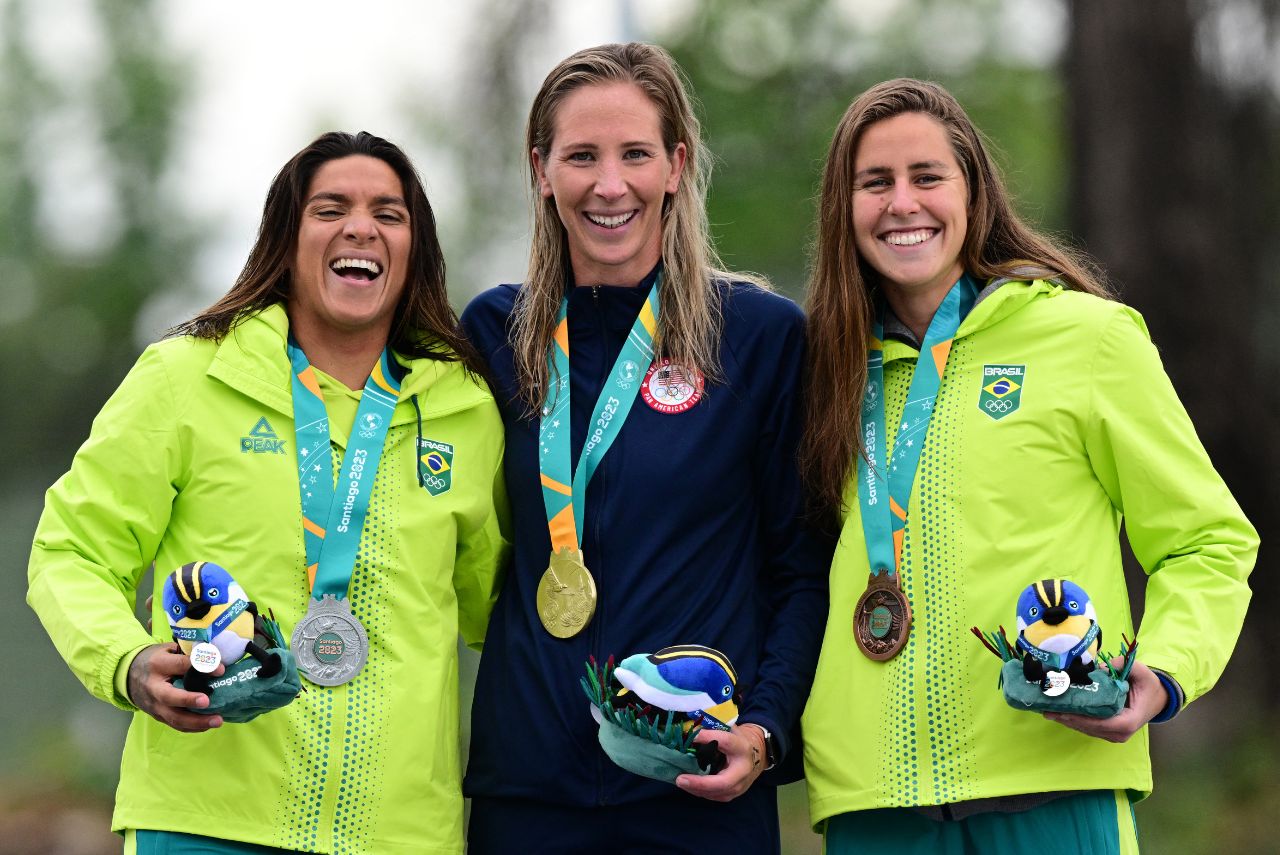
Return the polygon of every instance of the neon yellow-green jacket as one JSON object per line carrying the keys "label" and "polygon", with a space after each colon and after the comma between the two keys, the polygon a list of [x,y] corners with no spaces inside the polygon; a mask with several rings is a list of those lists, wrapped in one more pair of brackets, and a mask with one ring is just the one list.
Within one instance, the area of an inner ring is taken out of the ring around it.
{"label": "neon yellow-green jacket", "polygon": [[[487,624],[506,547],[498,525],[504,512],[501,421],[489,391],[453,363],[401,360],[408,367],[373,489],[349,596],[371,642],[367,666],[351,683],[333,689],[310,685],[292,704],[244,724],[228,724],[203,734],[183,734],[136,711],[126,742],[112,827],[183,831],[304,851],[354,853],[461,853],[462,813],[458,743],[457,636],[478,645]],[[170,640],[157,584],[153,615],[155,639],[132,617],[135,590],[148,564],[155,561],[157,582],[182,563],[206,559],[227,568],[261,610],[272,609],[287,638],[308,603],[284,309],[278,305],[244,321],[220,344],[185,337],[149,346],[98,416],[70,471],[48,491],[30,562],[30,601],[69,666],[94,695],[126,709],[135,709],[117,687],[116,672],[147,644]],[[418,421],[411,399],[416,394],[423,438],[453,448],[449,485],[432,493],[418,482]],[[337,456],[344,452],[355,405],[329,400],[331,414],[347,411],[330,426]]]}
{"label": "neon yellow-green jacket", "polygon": [[[815,825],[839,813],[875,808],[940,804],[1025,793],[1125,788],[1146,794],[1152,788],[1146,728],[1124,744],[1111,744],[1006,705],[997,684],[1000,663],[968,630],[1006,627],[1014,638],[1016,597],[1033,580],[1070,577],[1091,596],[1103,632],[1102,649],[1114,654],[1133,627],[1122,571],[1119,532],[1122,517],[1132,549],[1148,575],[1138,659],[1176,678],[1189,702],[1215,684],[1235,644],[1250,595],[1245,581],[1256,556],[1257,536],[1207,458],[1151,344],[1141,316],[1123,305],[1038,282],[1011,282],[981,300],[962,324],[954,342],[909,501],[902,574],[914,619],[908,643],[897,657],[883,664],[866,659],[855,646],[851,618],[869,573],[855,483],[846,491],[849,508],[831,571],[831,606],[818,670],[803,721],[811,818]],[[918,352],[890,339],[884,349],[887,424],[897,425]],[[1000,376],[1016,378],[1017,392],[997,395],[983,389]],[[987,366],[1022,367],[1022,373],[983,371]]]}

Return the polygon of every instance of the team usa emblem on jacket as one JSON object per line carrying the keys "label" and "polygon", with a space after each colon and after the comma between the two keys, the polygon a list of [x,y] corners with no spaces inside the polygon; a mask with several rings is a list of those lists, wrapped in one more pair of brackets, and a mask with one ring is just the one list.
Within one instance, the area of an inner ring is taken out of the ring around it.
{"label": "team usa emblem on jacket", "polygon": [[995,420],[999,420],[1019,409],[1021,394],[1025,381],[1026,370],[1025,365],[988,364],[983,366],[981,392],[978,403],[979,409]]}
{"label": "team usa emblem on jacket", "polygon": [[703,375],[695,369],[663,359],[660,363],[656,362],[648,369],[641,387],[641,395],[646,404],[660,413],[669,414],[683,413],[697,404],[702,398],[705,382]]}

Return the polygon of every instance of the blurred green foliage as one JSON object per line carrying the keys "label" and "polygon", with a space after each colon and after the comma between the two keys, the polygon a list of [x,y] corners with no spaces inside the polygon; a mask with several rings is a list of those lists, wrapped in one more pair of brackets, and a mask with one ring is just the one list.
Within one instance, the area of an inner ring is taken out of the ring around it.
{"label": "blurred green foliage", "polygon": [[[54,22],[37,0],[0,0],[0,353],[11,379],[0,438],[11,452],[0,492],[0,551],[20,587],[42,490],[64,469],[102,403],[140,349],[135,330],[147,299],[185,286],[200,237],[173,193],[196,179],[169,176],[180,108],[189,94],[189,69],[167,49],[154,0],[91,0],[91,42],[40,48]],[[855,95],[875,82],[902,74],[938,80],[955,93],[990,139],[1023,215],[1054,232],[1067,229],[1070,142],[1066,137],[1066,90],[1055,54],[1009,33],[1013,5],[1003,0],[887,0],[867,4],[842,0],[703,0],[684,9],[667,29],[630,35],[668,46],[684,69],[702,106],[705,137],[717,158],[708,213],[727,265],[765,273],[786,293],[802,299],[821,166],[836,122]],[[67,848],[36,848],[32,837],[56,810],[89,808],[99,833],[111,795],[126,717],[89,697],[66,670],[19,596],[0,600],[0,647],[10,652],[0,676],[0,852],[73,851]],[[1274,711],[1265,701],[1229,688],[1225,685],[1154,735],[1157,793],[1136,808],[1146,852],[1273,852],[1272,818],[1280,812]],[[548,0],[519,5],[490,0],[477,14],[489,21],[469,53],[476,68],[460,69],[466,116],[421,115],[422,130],[452,157],[467,204],[463,215],[441,218],[455,284],[470,293],[494,278],[484,259],[486,242],[519,240],[511,200],[524,185],[521,136],[527,93],[547,69],[522,66],[529,49],[547,35]],[[809,830],[802,783],[782,790],[784,852],[819,852],[821,840]],[[90,232],[69,232],[65,211],[88,198],[98,216]],[[1068,5],[1033,3],[1061,34]],[[1259,680],[1237,667],[1233,685],[1254,686]],[[463,660],[464,684],[474,678],[474,658]]]}

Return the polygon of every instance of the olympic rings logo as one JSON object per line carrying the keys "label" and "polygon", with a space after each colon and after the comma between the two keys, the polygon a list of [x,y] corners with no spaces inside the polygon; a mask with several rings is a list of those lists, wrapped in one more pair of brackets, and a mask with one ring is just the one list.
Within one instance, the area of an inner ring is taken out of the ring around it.
{"label": "olympic rings logo", "polygon": [[1013,409],[1013,402],[1007,400],[998,399],[994,400],[987,400],[984,404],[985,408],[990,412],[997,412],[1006,413]]}

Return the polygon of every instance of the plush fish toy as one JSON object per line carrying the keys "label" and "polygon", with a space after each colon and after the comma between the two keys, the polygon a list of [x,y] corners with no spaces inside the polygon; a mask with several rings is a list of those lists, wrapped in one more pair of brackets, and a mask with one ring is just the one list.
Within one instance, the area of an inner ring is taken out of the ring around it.
{"label": "plush fish toy", "polygon": [[702,729],[729,731],[738,718],[737,674],[729,658],[719,650],[699,645],[682,645],[665,648],[653,654],[640,653],[628,657],[615,667],[611,658],[602,669],[593,660],[587,664],[587,677],[580,682],[591,703],[591,713],[599,728],[598,738],[603,749],[617,765],[634,773],[671,783],[680,774],[715,774],[727,764],[715,740],[698,743],[693,738]]}
{"label": "plush fish toy", "polygon": [[209,562],[191,562],[173,571],[163,583],[162,604],[174,638],[184,653],[192,658],[192,666],[183,677],[183,688],[213,696],[209,675],[221,663],[230,667],[248,654],[262,664],[256,675],[262,678],[274,677],[282,669],[281,657],[264,649],[254,641],[255,633],[267,639],[271,638],[255,606],[226,569]]}
{"label": "plush fish toy", "polygon": [[1087,593],[1076,583],[1065,579],[1046,579],[1029,585],[1022,593],[1017,603],[1018,647],[1026,654],[1023,658],[1024,675],[1028,680],[1041,681],[1052,671],[1065,672],[1072,685],[1091,685],[1090,674],[1096,666],[1101,634],[1094,608]]}
{"label": "plush fish toy", "polygon": [[1071,580],[1050,578],[1035,582],[1022,591],[1016,605],[1017,640],[1011,644],[1002,625],[997,632],[985,632],[974,626],[971,632],[1003,662],[999,681],[1007,703],[1015,709],[1072,713],[1106,718],[1123,709],[1129,688],[1127,679],[1136,657],[1137,642],[1123,637],[1120,653],[1124,661],[1120,666],[1112,665],[1110,655],[1100,652],[1102,633],[1093,605],[1087,593]]}

